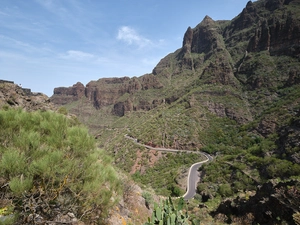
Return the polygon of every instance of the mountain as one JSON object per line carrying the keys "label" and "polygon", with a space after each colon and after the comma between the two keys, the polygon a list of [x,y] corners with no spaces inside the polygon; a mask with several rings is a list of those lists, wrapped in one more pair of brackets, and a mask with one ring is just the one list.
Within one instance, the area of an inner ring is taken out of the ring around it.
{"label": "mountain", "polygon": [[[188,167],[178,156],[170,154],[149,153],[124,138],[125,133],[141,142],[160,147],[206,151],[214,156],[215,160],[201,169],[201,182],[198,186],[196,199],[191,204],[198,208],[200,202],[206,206],[201,210],[216,219],[223,222],[271,224],[280,223],[296,224],[299,213],[299,202],[292,200],[299,198],[300,192],[300,61],[300,0],[259,0],[254,2],[249,1],[241,13],[230,21],[215,21],[207,15],[195,28],[188,27],[184,35],[182,46],[162,59],[150,73],[139,77],[105,78],[90,82],[85,86],[79,82],[71,87],[55,88],[51,101],[58,106],[66,108],[77,116],[83,123],[87,124],[98,139],[99,145],[114,156],[116,165],[132,175],[136,181],[153,188],[160,194],[166,195],[173,194],[174,187],[181,187],[179,178]],[[249,204],[255,202],[264,201],[260,214],[252,210]],[[232,199],[225,204],[222,200],[226,198]],[[201,217],[201,213],[196,211],[195,216]],[[271,197],[266,190],[273,190]],[[232,210],[225,210],[229,203]],[[283,209],[279,212],[276,208]]]}
{"label": "mountain", "polygon": [[[109,106],[113,107],[111,113],[120,116],[132,111],[149,110],[165,103],[170,104],[195,87],[203,84],[228,86],[230,89],[253,93],[265,89],[269,92],[284,86],[291,86],[299,83],[298,67],[300,30],[297,12],[297,1],[259,1],[254,3],[250,1],[240,15],[230,21],[214,21],[207,15],[200,24],[193,29],[189,27],[185,33],[182,48],[167,56],[154,68],[152,74],[147,74],[140,77],[105,78],[90,82],[85,86],[79,82],[68,88],[55,88],[51,101],[56,104],[62,105],[79,100],[84,96],[96,110]],[[214,107],[210,106],[211,110],[221,111],[228,110],[227,116],[234,118],[239,121],[249,121],[257,112],[245,114],[245,109],[242,116],[231,107],[226,107],[222,110],[219,106]],[[240,95],[240,99],[248,102],[252,101],[251,97]],[[247,108],[253,108],[250,104]]]}

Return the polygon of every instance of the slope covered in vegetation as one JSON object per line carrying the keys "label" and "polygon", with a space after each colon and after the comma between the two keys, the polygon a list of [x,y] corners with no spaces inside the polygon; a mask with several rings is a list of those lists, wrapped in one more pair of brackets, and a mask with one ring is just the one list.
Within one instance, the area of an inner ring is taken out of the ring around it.
{"label": "slope covered in vegetation", "polygon": [[79,124],[74,118],[69,118],[64,115],[48,111],[27,112],[20,109],[7,109],[0,111],[0,188],[0,201],[1,223],[31,224],[51,222],[59,223],[80,220],[99,223],[105,219],[108,212],[120,193],[120,182],[115,171],[111,165],[111,159],[105,152],[96,148],[94,137],[89,135],[87,129]]}
{"label": "slope covered in vegetation", "polygon": [[[206,151],[214,156],[214,161],[201,167],[201,182],[197,188],[198,193],[189,206],[191,210],[202,208],[193,214],[200,218],[213,216],[213,220],[225,223],[250,224],[255,223],[266,224],[295,223],[299,215],[299,200],[300,158],[300,80],[299,47],[300,33],[299,0],[259,0],[253,2],[249,1],[241,13],[230,21],[215,21],[207,16],[194,28],[189,27],[184,35],[182,47],[162,59],[151,73],[137,78],[116,78],[93,81],[80,89],[74,86],[66,91],[57,91],[55,98],[69,99],[73,96],[63,93],[89,93],[75,96],[75,100],[65,106],[89,127],[96,134],[100,145],[113,156],[118,167],[131,174],[137,182],[141,182],[145,187],[152,186],[159,194],[174,195],[171,190],[184,189],[180,184],[179,179],[196,157],[190,160],[178,155],[153,153],[125,138],[126,134],[137,139],[142,143],[154,146],[169,148]],[[258,211],[249,205],[256,203]]]}

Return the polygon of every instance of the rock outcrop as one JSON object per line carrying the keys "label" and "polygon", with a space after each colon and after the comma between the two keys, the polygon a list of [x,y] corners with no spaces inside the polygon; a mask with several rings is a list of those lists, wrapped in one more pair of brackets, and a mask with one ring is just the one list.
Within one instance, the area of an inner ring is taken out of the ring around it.
{"label": "rock outcrop", "polygon": [[291,12],[287,10],[283,13],[277,14],[278,11],[282,9],[285,5],[291,4],[292,7],[299,7],[295,1],[274,1],[268,0],[265,5],[265,8],[269,10],[270,15],[268,18],[262,17],[258,17],[257,25],[253,37],[250,39],[248,47],[248,52],[269,51],[271,55],[287,55],[295,57],[299,57],[300,51],[299,43],[300,35],[300,29],[299,18],[295,18]]}
{"label": "rock outcrop", "polygon": [[5,107],[22,108],[28,111],[43,110],[56,110],[55,106],[51,103],[49,97],[44,94],[40,93],[35,93],[31,92],[31,89],[25,88],[23,88],[18,85],[14,84],[14,82],[12,81],[0,80],[0,108]]}
{"label": "rock outcrop", "polygon": [[79,82],[78,82],[72,86],[68,88],[66,87],[59,87],[54,89],[54,94],[51,98],[51,101],[58,105],[64,105],[80,99],[81,97],[85,95],[85,88],[83,84]]}
{"label": "rock outcrop", "polygon": [[131,95],[137,92],[141,91],[145,91],[149,89],[159,89],[163,87],[163,86],[155,76],[151,74],[147,74],[138,78],[136,77],[131,78],[127,77],[117,78],[102,78],[97,81],[93,81],[89,82],[86,86],[79,82],[71,87],[62,87],[54,89],[54,94],[51,98],[51,102],[57,105],[64,105],[77,100],[81,99],[83,97],[87,98],[96,109],[100,109],[105,106],[114,105],[112,113],[119,116],[123,116],[126,111],[138,110],[143,108],[148,109],[152,108],[156,106],[151,100],[151,102],[139,101],[135,105],[130,99],[126,99],[123,101],[119,99],[125,95]]}

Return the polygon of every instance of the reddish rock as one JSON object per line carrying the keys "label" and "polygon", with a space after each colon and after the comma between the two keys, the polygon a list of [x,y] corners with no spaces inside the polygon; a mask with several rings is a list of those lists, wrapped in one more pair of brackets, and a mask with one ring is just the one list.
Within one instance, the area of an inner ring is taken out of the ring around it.
{"label": "reddish rock", "polygon": [[78,100],[85,95],[85,88],[83,84],[79,82],[78,82],[72,86],[68,88],[64,87],[59,87],[54,89],[54,94],[51,98],[51,102],[52,102],[58,105],[64,105],[74,101],[76,101]]}
{"label": "reddish rock", "polygon": [[143,109],[149,109],[153,107],[151,102],[140,102],[134,106],[131,100],[127,99],[124,101],[119,101],[119,98],[126,94],[133,94],[141,90],[156,89],[162,88],[163,86],[153,74],[147,74],[138,78],[136,77],[131,78],[127,77],[117,78],[103,78],[96,81],[91,81],[85,86],[79,82],[71,87],[66,88],[66,87],[54,88],[54,94],[51,98],[52,102],[58,105],[62,105],[67,104],[73,101],[76,101],[85,96],[97,110],[105,106],[114,105],[112,113],[119,116],[123,116],[125,112],[134,110]]}

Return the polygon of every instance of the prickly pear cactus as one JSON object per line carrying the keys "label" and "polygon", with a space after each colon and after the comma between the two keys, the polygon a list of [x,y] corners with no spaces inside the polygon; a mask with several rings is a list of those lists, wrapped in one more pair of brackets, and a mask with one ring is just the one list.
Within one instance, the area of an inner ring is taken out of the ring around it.
{"label": "prickly pear cactus", "polygon": [[180,197],[179,202],[177,208],[175,208],[171,198],[170,198],[165,201],[161,202],[161,204],[160,205],[154,204],[154,208],[151,219],[149,217],[147,222],[143,225],[188,225],[192,224],[193,225],[197,225],[201,223],[198,221],[190,221],[187,212],[184,213],[182,210],[184,206],[185,203],[182,197],[181,199]]}

